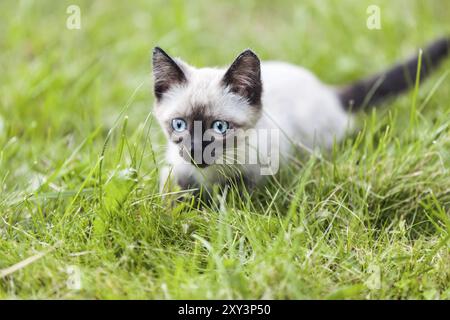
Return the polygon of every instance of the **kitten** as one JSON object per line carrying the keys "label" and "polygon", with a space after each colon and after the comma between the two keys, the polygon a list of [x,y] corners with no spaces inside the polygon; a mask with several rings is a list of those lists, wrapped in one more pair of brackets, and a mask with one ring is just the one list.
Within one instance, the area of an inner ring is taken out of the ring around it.
{"label": "kitten", "polygon": [[[179,59],[173,59],[157,46],[153,52],[153,66],[155,103],[154,113],[168,139],[167,150],[167,166],[161,170],[161,189],[170,189],[176,185],[184,189],[211,188],[214,184],[224,185],[234,178],[242,179],[248,187],[257,186],[266,175],[275,174],[279,165],[289,162],[296,148],[312,151],[317,148],[330,148],[334,142],[340,141],[352,127],[353,119],[352,113],[377,104],[387,98],[405,91],[414,85],[418,66],[417,56],[382,73],[341,88],[335,88],[322,83],[309,71],[289,63],[270,61],[261,63],[256,54],[250,50],[243,51],[227,69],[211,68],[196,69]],[[424,50],[420,76],[423,80],[449,53],[449,39],[440,39]]]}

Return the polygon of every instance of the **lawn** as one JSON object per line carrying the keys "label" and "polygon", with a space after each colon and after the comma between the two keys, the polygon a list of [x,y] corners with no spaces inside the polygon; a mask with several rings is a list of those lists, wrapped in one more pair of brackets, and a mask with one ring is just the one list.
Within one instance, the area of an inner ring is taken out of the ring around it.
{"label": "lawn", "polygon": [[[284,60],[307,67],[329,84],[342,84],[376,72],[409,55],[435,38],[450,34],[450,2],[440,0],[286,1],[188,1],[6,1],[0,1],[0,298],[137,299],[219,298],[224,299],[450,299],[450,59],[420,88],[358,116],[358,131],[323,155],[310,158],[303,156],[251,195],[217,194],[210,206],[199,206],[192,200],[170,205],[158,191],[158,174],[164,162],[164,137],[151,113],[153,101],[150,58],[152,47],[157,45],[197,66],[228,65],[244,48],[252,48],[263,59]],[[374,4],[381,8],[381,30],[367,29],[367,6]],[[67,29],[67,6],[77,4],[81,10],[81,29]]]}

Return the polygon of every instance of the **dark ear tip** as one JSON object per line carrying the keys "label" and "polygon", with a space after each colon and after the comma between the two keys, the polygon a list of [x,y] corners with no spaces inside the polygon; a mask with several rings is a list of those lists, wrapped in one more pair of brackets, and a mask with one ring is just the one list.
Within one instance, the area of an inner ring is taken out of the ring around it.
{"label": "dark ear tip", "polygon": [[242,57],[243,56],[249,56],[257,59],[258,61],[259,59],[256,53],[250,49],[249,48],[247,49],[246,50],[242,52],[240,56]]}
{"label": "dark ear tip", "polygon": [[155,46],[152,51],[153,55],[160,53],[164,53],[164,51],[160,48],[161,47]]}
{"label": "dark ear tip", "polygon": [[153,52],[152,56],[153,62],[160,59],[167,60],[173,62],[172,58],[162,49],[158,46],[156,46],[153,48]]}

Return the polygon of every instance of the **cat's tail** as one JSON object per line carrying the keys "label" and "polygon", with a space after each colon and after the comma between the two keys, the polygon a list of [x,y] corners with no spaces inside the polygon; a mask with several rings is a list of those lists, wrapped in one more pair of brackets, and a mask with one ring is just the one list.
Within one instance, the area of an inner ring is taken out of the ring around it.
{"label": "cat's tail", "polygon": [[[416,56],[403,63],[398,64],[386,71],[371,77],[356,82],[338,89],[338,96],[344,108],[351,112],[356,112],[375,105],[390,97],[394,96],[414,87],[418,70],[419,62],[419,56]],[[443,38],[436,41],[423,50],[420,72],[420,80],[425,79],[440,63],[445,58],[450,54],[450,38]]]}

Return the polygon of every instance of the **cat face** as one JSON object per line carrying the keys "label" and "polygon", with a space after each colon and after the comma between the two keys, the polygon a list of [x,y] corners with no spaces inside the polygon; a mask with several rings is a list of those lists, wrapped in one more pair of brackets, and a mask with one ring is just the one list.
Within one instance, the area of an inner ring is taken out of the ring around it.
{"label": "cat face", "polygon": [[172,59],[161,48],[155,48],[153,52],[153,67],[155,103],[154,113],[170,142],[179,146],[179,153],[182,158],[201,168],[206,167],[225,155],[225,151],[231,143],[229,139],[237,139],[240,132],[254,127],[261,114],[261,100],[262,88],[259,59],[252,51],[247,50],[240,54],[227,70],[208,68],[197,69],[178,59]]}

